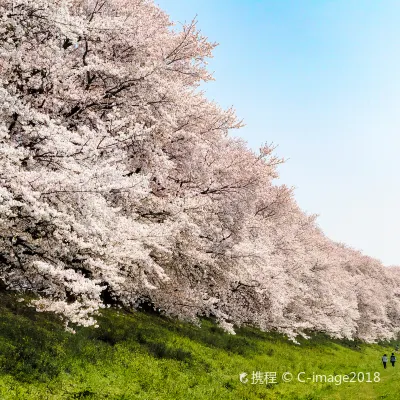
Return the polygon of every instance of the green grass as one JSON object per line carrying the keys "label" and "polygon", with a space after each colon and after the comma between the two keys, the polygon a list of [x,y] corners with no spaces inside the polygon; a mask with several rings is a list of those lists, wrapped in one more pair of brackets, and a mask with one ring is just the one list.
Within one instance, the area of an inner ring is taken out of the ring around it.
{"label": "green grass", "polygon": [[[302,340],[300,345],[296,345],[277,333],[263,333],[255,329],[239,329],[234,336],[225,333],[209,320],[203,320],[201,327],[142,312],[130,313],[111,309],[105,310],[99,320],[100,328],[79,328],[75,335],[65,332],[55,316],[38,313],[18,302],[13,294],[0,293],[0,399],[111,399],[115,400],[140,399],[152,400],[163,399],[179,400],[210,399],[296,399],[301,400],[324,399],[400,399],[400,365],[383,370],[380,361],[382,353],[392,353],[392,347],[389,343],[378,345],[368,345],[358,342],[332,340],[322,334],[315,335],[308,341]],[[373,381],[374,371],[380,372],[380,383],[302,383],[296,381],[296,375],[302,371],[310,378],[312,374],[343,375],[352,372],[370,372]],[[252,384],[252,371],[277,372],[277,383]],[[281,375],[286,371],[291,372],[295,378],[291,383],[282,382]],[[241,383],[238,376],[243,372],[248,373],[248,384]]]}

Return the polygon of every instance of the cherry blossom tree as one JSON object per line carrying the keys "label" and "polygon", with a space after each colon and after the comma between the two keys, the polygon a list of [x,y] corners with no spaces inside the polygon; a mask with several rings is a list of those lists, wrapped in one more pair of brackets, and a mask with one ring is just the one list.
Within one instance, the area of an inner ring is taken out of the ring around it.
{"label": "cherry blossom tree", "polygon": [[292,336],[318,329],[336,337],[359,338],[371,341],[396,335],[400,324],[399,274],[355,250],[329,240],[317,225],[315,216],[306,215],[296,204],[292,189],[274,184],[278,165],[284,161],[274,155],[275,145],[266,143],[255,153],[243,141],[228,135],[228,131],[242,127],[233,109],[224,110],[206,98],[199,85],[213,79],[206,67],[215,46],[197,28],[195,21],[176,29],[164,12],[148,0],[0,0],[0,286],[22,292],[33,291],[38,297],[32,303],[38,310],[58,313],[66,323],[94,325],[97,310],[107,304],[135,308],[147,302],[162,312],[192,321],[203,315],[215,318],[224,328],[232,332],[234,327],[247,324],[266,330],[275,329]]}

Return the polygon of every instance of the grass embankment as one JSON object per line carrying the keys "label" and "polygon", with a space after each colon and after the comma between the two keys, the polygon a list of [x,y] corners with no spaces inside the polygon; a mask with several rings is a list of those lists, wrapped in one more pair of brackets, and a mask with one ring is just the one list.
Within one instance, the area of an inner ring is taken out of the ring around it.
{"label": "grass embankment", "polygon": [[[336,341],[319,334],[297,346],[276,333],[263,333],[253,329],[240,329],[235,336],[224,333],[210,321],[203,321],[201,328],[150,314],[139,312],[133,314],[109,309],[104,311],[99,321],[100,328],[79,328],[75,335],[64,331],[62,326],[54,316],[37,313],[16,300],[14,295],[0,293],[0,399],[111,399],[115,400],[140,399],[152,400],[161,399],[181,400],[204,399],[309,399],[400,399],[400,365],[383,370],[379,360],[384,352],[391,353],[391,345],[368,345],[346,341]],[[313,374],[342,375],[352,372],[370,372],[372,382],[376,371],[380,372],[380,382],[348,383],[302,383],[297,381],[297,374],[302,371],[306,372],[300,378],[312,378]],[[277,372],[277,383],[252,384],[252,371]],[[287,371],[293,374],[293,381],[289,383],[282,382],[282,374]],[[248,383],[241,383],[238,376],[243,372],[248,373]]]}

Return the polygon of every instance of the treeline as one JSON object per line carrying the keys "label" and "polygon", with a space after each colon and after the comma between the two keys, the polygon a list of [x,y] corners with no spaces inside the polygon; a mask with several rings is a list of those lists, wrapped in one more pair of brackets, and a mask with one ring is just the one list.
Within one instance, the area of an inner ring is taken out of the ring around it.
{"label": "treeline", "polygon": [[312,216],[306,215],[296,204],[291,189],[272,183],[277,176],[276,168],[283,160],[274,155],[274,146],[266,144],[256,154],[242,141],[228,136],[228,131],[242,126],[232,109],[224,110],[206,98],[198,89],[200,83],[213,79],[205,65],[215,46],[196,27],[196,21],[174,30],[167,15],[149,0],[0,0],[0,277],[3,287],[23,292],[32,291],[40,297],[33,302],[38,311],[55,311],[68,323],[95,324],[95,312],[106,305],[137,307],[144,303],[151,304],[159,311],[193,321],[200,315],[214,316],[227,331],[246,323],[267,330],[278,330],[292,336],[312,330],[327,332],[333,336],[374,340],[397,335],[400,319],[398,268],[385,268],[378,261],[325,237]]}

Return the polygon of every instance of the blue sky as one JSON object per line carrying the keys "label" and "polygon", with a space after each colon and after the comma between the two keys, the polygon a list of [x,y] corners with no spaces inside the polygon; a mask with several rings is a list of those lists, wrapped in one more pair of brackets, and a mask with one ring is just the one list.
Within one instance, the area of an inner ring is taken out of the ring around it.
{"label": "blue sky", "polygon": [[295,197],[305,212],[319,214],[319,225],[330,238],[347,244],[383,261],[387,265],[400,265],[400,134],[400,114],[398,107],[400,96],[400,1],[341,0],[335,1],[313,0],[289,1],[281,0],[155,0],[175,21],[185,22],[197,15],[198,27],[210,40],[220,43],[208,65],[217,80],[206,85],[207,96],[225,107],[233,105],[246,126],[233,134],[243,137],[256,150],[262,142],[273,142],[279,145],[276,153],[289,159],[280,169],[280,182],[296,187]]}

